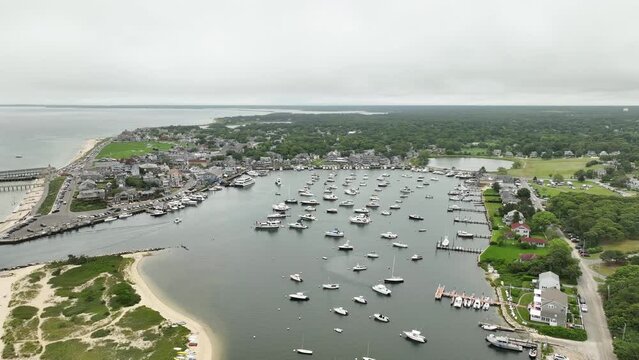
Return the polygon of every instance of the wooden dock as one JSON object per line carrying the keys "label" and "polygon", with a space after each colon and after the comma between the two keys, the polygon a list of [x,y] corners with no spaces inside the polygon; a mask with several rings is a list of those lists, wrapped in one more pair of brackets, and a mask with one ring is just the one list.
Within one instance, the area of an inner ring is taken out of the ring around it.
{"label": "wooden dock", "polygon": [[455,217],[453,221],[453,222],[458,223],[469,224],[488,225],[490,224],[487,221],[479,220],[468,219],[464,218],[465,219],[460,219],[459,217]]}
{"label": "wooden dock", "polygon": [[462,212],[467,212],[482,213],[486,213],[486,209],[466,208],[457,207],[449,206],[447,210],[449,212],[457,211]]}
{"label": "wooden dock", "polygon": [[[461,297],[465,300],[471,300],[473,301],[478,298],[482,299],[485,296],[475,296],[474,293],[470,295],[466,294],[466,292],[462,292],[460,293],[455,290],[447,292],[444,285],[439,284],[435,292],[435,300],[439,300],[441,301],[444,297],[453,299],[457,297]],[[490,306],[499,306],[500,304],[499,302],[491,298],[490,298],[489,302]]]}
{"label": "wooden dock", "polygon": [[485,325],[490,326],[496,326],[496,330],[494,331],[500,331],[514,332],[518,332],[522,331],[514,328],[501,326],[501,325],[479,322],[479,326],[481,327]]}
{"label": "wooden dock", "polygon": [[439,240],[436,244],[436,249],[439,250],[458,252],[463,252],[470,253],[479,254],[484,251],[482,250],[484,249],[474,248],[467,248],[459,246],[443,246]]}

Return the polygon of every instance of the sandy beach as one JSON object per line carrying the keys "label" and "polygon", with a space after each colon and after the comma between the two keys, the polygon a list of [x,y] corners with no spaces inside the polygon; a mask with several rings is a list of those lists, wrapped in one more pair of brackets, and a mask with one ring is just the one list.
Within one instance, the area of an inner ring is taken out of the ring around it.
{"label": "sandy beach", "polygon": [[84,142],[81,148],[71,160],[69,163],[70,164],[78,160],[88,153],[89,152],[99,143],[100,139],[96,138],[94,139],[89,139]]}
{"label": "sandy beach", "polygon": [[184,326],[197,336],[198,342],[196,349],[198,360],[221,360],[221,353],[219,343],[212,332],[210,328],[196,321],[190,317],[182,313],[174,307],[168,305],[166,301],[160,298],[157,291],[151,287],[149,282],[145,280],[139,268],[141,263],[146,256],[150,256],[150,253],[137,253],[124,256],[134,259],[134,263],[131,265],[129,275],[134,287],[141,298],[141,304],[160,312],[163,317],[173,322],[185,322]]}
{"label": "sandy beach", "polygon": [[45,184],[45,179],[37,179],[32,182],[33,187],[28,190],[17,207],[0,223],[0,234],[9,229],[19,222],[23,220],[30,215],[34,215],[36,206],[44,196]]}
{"label": "sandy beach", "polygon": [[[6,319],[9,314],[8,309],[8,305],[11,298],[11,288],[14,283],[30,273],[45,265],[35,265],[13,270],[11,270],[0,272],[0,339],[4,334],[4,327],[3,325]],[[0,341],[0,352],[2,349],[3,343]]]}

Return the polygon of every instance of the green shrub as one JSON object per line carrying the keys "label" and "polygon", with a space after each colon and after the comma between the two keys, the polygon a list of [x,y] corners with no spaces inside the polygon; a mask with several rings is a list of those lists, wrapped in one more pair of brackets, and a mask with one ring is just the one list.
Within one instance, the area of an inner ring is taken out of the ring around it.
{"label": "green shrub", "polygon": [[545,335],[553,337],[566,339],[578,341],[583,341],[587,340],[587,335],[585,330],[581,329],[570,329],[558,326],[541,325],[537,327],[539,331],[539,333]]}
{"label": "green shrub", "polygon": [[12,317],[23,320],[28,320],[32,318],[37,314],[38,310],[38,308],[31,306],[16,306],[11,312]]}
{"label": "green shrub", "polygon": [[111,331],[108,329],[99,329],[91,333],[90,337],[93,338],[100,338],[105,337],[109,335]]}
{"label": "green shrub", "polygon": [[122,307],[128,307],[132,306],[136,304],[140,301],[140,297],[135,291],[129,283],[125,282],[120,282],[111,287],[111,297],[109,305],[114,309],[118,309]]}

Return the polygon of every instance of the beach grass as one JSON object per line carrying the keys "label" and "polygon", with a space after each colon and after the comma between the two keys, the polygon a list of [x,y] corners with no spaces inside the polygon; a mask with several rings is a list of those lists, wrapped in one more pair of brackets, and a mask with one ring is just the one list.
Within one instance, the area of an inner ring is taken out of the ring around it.
{"label": "beach grass", "polygon": [[46,196],[44,200],[40,206],[37,212],[38,214],[43,215],[49,214],[52,208],[59,191],[63,183],[64,183],[65,177],[61,176],[50,181],[48,185],[48,191]]}
{"label": "beach grass", "polygon": [[173,145],[172,143],[160,142],[137,142],[112,142],[105,146],[96,157],[97,159],[106,158],[111,158],[120,160],[123,159],[127,159],[136,156],[142,156],[152,152],[155,150],[165,151],[171,149]]}
{"label": "beach grass", "polygon": [[157,325],[161,324],[163,320],[162,316],[156,311],[145,306],[140,306],[126,313],[120,320],[118,324],[119,326],[128,328],[134,331],[145,330]]}
{"label": "beach grass", "polygon": [[[571,178],[576,171],[581,169],[585,169],[588,162],[593,159],[587,158],[568,158],[550,159],[546,160],[538,158],[533,158],[531,159],[516,159],[522,162],[521,168],[517,169],[509,169],[508,174],[513,176],[520,177],[531,178],[535,177],[540,178],[550,178],[554,174],[560,174],[566,178]],[[593,166],[592,169],[597,169],[597,166]]]}

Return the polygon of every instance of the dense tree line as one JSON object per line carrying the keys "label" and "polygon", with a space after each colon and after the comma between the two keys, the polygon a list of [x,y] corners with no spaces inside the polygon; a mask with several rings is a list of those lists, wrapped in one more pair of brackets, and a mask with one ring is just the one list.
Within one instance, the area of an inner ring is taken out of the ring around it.
{"label": "dense tree line", "polygon": [[570,248],[563,240],[552,240],[549,245],[550,249],[548,254],[527,262],[520,262],[518,261],[508,264],[508,270],[512,273],[522,273],[534,276],[538,276],[541,272],[551,271],[557,274],[562,279],[570,283],[575,283],[581,274],[581,270],[579,269],[578,260],[572,257]]}
{"label": "dense tree line", "polygon": [[553,212],[563,224],[567,230],[575,233],[585,240],[587,247],[593,247],[605,242],[612,242],[627,239],[639,239],[639,198],[632,198],[608,196],[598,196],[581,193],[566,192],[550,199],[549,210]]}
{"label": "dense tree line", "polygon": [[607,277],[605,285],[601,286],[600,291],[604,300],[604,309],[607,316],[609,329],[614,338],[613,342],[614,346],[615,352],[619,360],[635,360],[639,359],[639,266],[635,265],[628,265],[620,268],[611,276]]}

